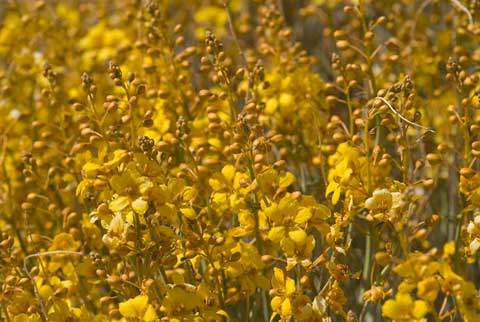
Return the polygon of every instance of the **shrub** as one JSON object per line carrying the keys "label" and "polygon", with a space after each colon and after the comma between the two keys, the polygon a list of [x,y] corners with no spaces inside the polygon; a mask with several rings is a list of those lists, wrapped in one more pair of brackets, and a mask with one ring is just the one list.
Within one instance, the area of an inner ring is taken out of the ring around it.
{"label": "shrub", "polygon": [[1,321],[293,321],[479,321],[480,177],[480,98],[479,67],[480,5],[479,1],[267,0],[244,1],[156,0],[78,1],[13,0],[0,3],[0,135],[0,251]]}

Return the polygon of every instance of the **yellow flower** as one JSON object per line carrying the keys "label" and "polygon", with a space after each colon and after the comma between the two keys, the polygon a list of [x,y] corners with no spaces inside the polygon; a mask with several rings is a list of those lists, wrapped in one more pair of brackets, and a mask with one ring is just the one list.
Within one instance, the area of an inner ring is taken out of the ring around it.
{"label": "yellow flower", "polygon": [[417,300],[413,301],[409,294],[403,293],[397,293],[394,300],[392,299],[387,300],[382,307],[382,312],[384,316],[389,318],[395,321],[420,321],[429,311],[428,303],[422,300]]}
{"label": "yellow flower", "polygon": [[71,235],[67,233],[61,233],[57,235],[56,235],[49,249],[51,251],[56,250],[77,251],[81,244],[79,241],[75,241],[72,235]]}
{"label": "yellow flower", "polygon": [[328,304],[334,311],[339,312],[343,312],[343,306],[347,301],[347,299],[343,291],[340,286],[338,281],[335,281],[327,293],[326,299]]}
{"label": "yellow flower", "polygon": [[125,302],[119,304],[119,310],[123,317],[137,321],[154,321],[158,320],[157,314],[156,314],[155,310],[152,305],[148,304],[149,300],[148,296],[144,295],[140,295],[136,297],[131,299],[130,299]]}
{"label": "yellow flower", "polygon": [[13,320],[13,322],[40,322],[42,321],[40,317],[36,314],[30,315],[24,314],[20,314],[16,316],[15,316]]}
{"label": "yellow flower", "polygon": [[292,316],[293,312],[292,307],[292,300],[296,291],[295,281],[289,277],[285,277],[283,270],[278,268],[274,268],[274,275],[272,279],[272,286],[278,295],[271,300],[271,304],[272,310],[278,314],[284,319],[288,320]]}
{"label": "yellow flower", "polygon": [[202,306],[202,302],[203,304],[201,293],[199,288],[189,284],[177,283],[180,285],[176,285],[167,291],[165,298],[160,309],[163,312],[169,317],[178,317],[182,315],[188,315],[192,310],[197,309]]}
{"label": "yellow flower", "polygon": [[465,282],[460,290],[456,296],[456,300],[458,304],[459,309],[463,316],[463,317],[466,322],[475,322],[480,321],[480,313],[479,315],[480,302],[478,296],[478,292],[474,284],[470,282]]}
{"label": "yellow flower", "polygon": [[358,199],[363,199],[365,192],[362,182],[365,182],[366,170],[366,158],[362,156],[359,149],[351,146],[347,143],[341,143],[338,147],[336,153],[328,158],[328,162],[331,168],[328,174],[328,185],[325,194],[327,197],[332,194],[331,201],[335,206],[338,202],[343,191],[348,196],[354,197],[354,203],[358,203]]}
{"label": "yellow flower", "polygon": [[429,302],[434,302],[437,297],[440,287],[438,282],[435,277],[431,276],[419,282],[417,286],[417,294],[420,298],[425,300]]}

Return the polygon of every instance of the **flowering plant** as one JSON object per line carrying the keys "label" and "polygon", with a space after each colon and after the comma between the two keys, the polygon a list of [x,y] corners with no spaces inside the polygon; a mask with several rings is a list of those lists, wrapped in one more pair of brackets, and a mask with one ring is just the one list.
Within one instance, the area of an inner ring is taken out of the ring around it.
{"label": "flowering plant", "polygon": [[452,0],[356,0],[261,0],[249,1],[97,0],[7,0],[0,3],[0,309],[0,320],[12,322],[133,321],[480,321],[479,280],[480,227],[480,48],[480,1]]}

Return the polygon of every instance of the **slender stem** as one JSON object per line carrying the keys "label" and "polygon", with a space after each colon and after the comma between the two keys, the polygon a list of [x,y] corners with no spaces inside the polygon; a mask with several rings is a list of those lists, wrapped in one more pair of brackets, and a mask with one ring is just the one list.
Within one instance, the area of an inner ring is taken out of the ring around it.
{"label": "slender stem", "polygon": [[42,318],[44,322],[48,322],[49,320],[45,305],[45,304],[39,293],[38,289],[34,280],[27,268],[27,261],[32,258],[51,255],[57,255],[61,254],[66,255],[74,255],[83,256],[83,253],[79,252],[70,251],[62,250],[58,250],[52,251],[41,252],[29,255],[24,258],[24,270],[27,276],[30,280],[32,284],[34,291],[35,295],[39,302]]}
{"label": "slender stem", "polygon": [[377,97],[373,98],[376,99],[380,100],[385,104],[386,104],[389,109],[401,119],[408,124],[418,128],[420,128],[429,132],[435,132],[433,129],[425,127],[409,120],[407,119],[403,116],[396,110],[392,107],[392,106],[385,98],[377,96]]}

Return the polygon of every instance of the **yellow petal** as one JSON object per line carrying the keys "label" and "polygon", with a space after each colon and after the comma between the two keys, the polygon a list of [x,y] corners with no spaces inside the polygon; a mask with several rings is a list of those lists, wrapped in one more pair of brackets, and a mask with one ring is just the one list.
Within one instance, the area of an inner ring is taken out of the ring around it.
{"label": "yellow petal", "polygon": [[149,322],[152,321],[157,321],[158,319],[158,317],[155,311],[155,310],[152,305],[149,305],[146,312],[145,313],[144,318],[143,316],[143,321]]}
{"label": "yellow petal", "polygon": [[329,208],[327,206],[320,204],[314,208],[315,210],[315,217],[318,218],[323,219],[327,219],[331,216],[331,212]]}
{"label": "yellow petal", "polygon": [[272,287],[275,288],[283,288],[284,282],[284,273],[282,269],[275,267],[274,268],[274,277],[272,280]]}
{"label": "yellow petal", "polygon": [[140,319],[144,317],[144,312],[146,312],[148,303],[148,296],[144,295],[140,295],[136,297],[131,299],[130,299],[125,302],[119,304],[119,310],[122,315],[127,318],[136,318]]}
{"label": "yellow petal", "polygon": [[340,197],[341,191],[342,190],[338,187],[334,192],[332,196],[332,204],[335,205],[338,203]]}
{"label": "yellow petal", "polygon": [[282,188],[286,188],[290,185],[295,182],[296,178],[295,177],[292,173],[288,172],[286,173],[280,177],[279,183],[279,187]]}
{"label": "yellow petal", "polygon": [[455,252],[455,241],[451,241],[451,242],[446,243],[443,248],[444,252],[444,256],[448,257],[453,255]]}
{"label": "yellow petal", "polygon": [[293,102],[294,98],[291,94],[287,93],[282,93],[280,96],[279,101],[279,105],[284,108],[289,107]]}
{"label": "yellow petal", "polygon": [[183,192],[183,200],[186,201],[191,201],[195,199],[198,195],[198,192],[196,188],[194,187],[186,187]]}
{"label": "yellow petal", "polygon": [[38,290],[39,294],[43,299],[48,299],[52,294],[53,296],[53,291],[51,287],[48,285],[42,285]]}
{"label": "yellow petal", "polygon": [[275,98],[271,98],[266,101],[265,109],[265,113],[268,114],[272,114],[277,110],[279,103],[278,105],[278,100]]}
{"label": "yellow petal", "polygon": [[180,211],[185,217],[191,220],[195,220],[197,217],[198,216],[194,209],[190,208],[181,208]]}
{"label": "yellow petal", "polygon": [[295,223],[301,225],[305,223],[312,217],[312,213],[310,209],[305,207],[304,207],[300,209],[295,218]]}
{"label": "yellow petal", "polygon": [[391,299],[389,299],[383,304],[382,308],[382,312],[384,316],[392,319],[396,317],[397,314],[395,301]]}
{"label": "yellow petal", "polygon": [[425,300],[431,302],[435,301],[437,297],[439,289],[439,284],[435,277],[431,276],[419,282],[417,288],[417,293],[420,298]]}
{"label": "yellow petal", "polygon": [[96,164],[92,162],[87,162],[82,168],[83,174],[84,172],[85,177],[90,178],[94,178],[99,170],[102,169],[102,166],[98,164]]}
{"label": "yellow petal", "polygon": [[109,208],[110,210],[114,212],[119,212],[126,208],[129,204],[130,203],[130,199],[127,197],[123,196],[119,196],[111,202],[110,201]]}
{"label": "yellow petal", "polygon": [[285,317],[288,317],[292,315],[292,309],[290,299],[289,300],[288,298],[284,300],[281,306],[281,315]]}
{"label": "yellow petal", "polygon": [[285,235],[285,227],[282,226],[272,227],[268,235],[268,238],[272,241],[278,243]]}
{"label": "yellow petal", "polygon": [[304,245],[307,237],[307,235],[304,230],[300,229],[296,229],[298,230],[290,231],[288,234],[290,238],[291,239],[298,245]]}
{"label": "yellow petal", "polygon": [[210,138],[209,140],[208,138],[208,143],[213,147],[218,150],[221,150],[222,148],[222,142],[217,138]]}
{"label": "yellow petal", "polygon": [[234,166],[230,165],[227,165],[222,169],[222,173],[225,178],[228,182],[233,182],[233,180],[235,176],[235,170]]}
{"label": "yellow petal", "polygon": [[295,281],[291,278],[287,278],[285,286],[285,291],[287,296],[289,296],[295,293],[296,289],[295,285]]}
{"label": "yellow petal", "polygon": [[413,315],[416,319],[420,319],[424,317],[429,311],[429,308],[428,303],[422,300],[418,300],[414,302]]}
{"label": "yellow petal", "polygon": [[148,202],[146,201],[141,197],[138,198],[132,202],[132,207],[134,211],[138,214],[142,215],[145,214],[148,209]]}
{"label": "yellow petal", "polygon": [[278,311],[282,303],[282,301],[281,297],[277,296],[275,296],[271,301],[271,307],[273,311]]}

